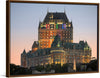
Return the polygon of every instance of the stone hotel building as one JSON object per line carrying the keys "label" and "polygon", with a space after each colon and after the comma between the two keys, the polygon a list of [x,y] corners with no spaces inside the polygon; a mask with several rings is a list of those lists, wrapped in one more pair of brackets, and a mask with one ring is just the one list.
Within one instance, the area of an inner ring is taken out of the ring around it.
{"label": "stone hotel building", "polygon": [[73,43],[73,26],[72,22],[69,21],[65,12],[64,13],[52,12],[48,12],[46,16],[43,21],[44,22],[39,22],[38,33],[38,41],[34,41],[34,42],[32,46],[32,50],[31,50],[28,52],[25,51],[25,49],[21,55],[21,66],[31,68],[29,67],[33,67],[38,65],[55,64],[60,64],[62,65],[66,63],[73,63],[75,59],[76,64],[77,63],[89,63],[91,59],[91,49],[86,41],[82,40],[84,41],[79,41],[79,43]]}

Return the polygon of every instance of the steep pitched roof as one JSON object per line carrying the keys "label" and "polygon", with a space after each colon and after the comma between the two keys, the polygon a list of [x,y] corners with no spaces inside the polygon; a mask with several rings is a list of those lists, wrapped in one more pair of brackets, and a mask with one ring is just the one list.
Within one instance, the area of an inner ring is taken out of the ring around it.
{"label": "steep pitched roof", "polygon": [[[28,59],[29,58],[31,58],[39,56],[46,55],[50,54],[51,49],[50,48],[47,48],[43,49],[39,49],[33,53],[32,54],[30,50],[27,54]],[[42,53],[45,52],[45,54]]]}
{"label": "steep pitched roof", "polygon": [[[81,41],[78,43],[68,43],[68,42],[64,44],[64,48],[69,49],[67,48],[71,49],[75,49],[73,48],[78,49],[85,50],[83,49],[91,50],[91,49],[87,43],[88,42]],[[75,46],[75,47],[74,48],[74,46]]]}
{"label": "steep pitched roof", "polygon": [[38,48],[39,45],[38,41],[34,41],[34,44],[33,42],[32,48]]}
{"label": "steep pitched roof", "polygon": [[25,56],[26,53],[25,48],[22,54],[23,55],[24,54]]}
{"label": "steep pitched roof", "polygon": [[26,54],[25,48],[23,52],[24,53]]}
{"label": "steep pitched roof", "polygon": [[50,20],[50,16],[54,15],[53,16],[53,19],[62,19],[64,21],[69,22],[68,18],[67,18],[66,14],[61,12],[62,13],[58,12],[51,12],[47,13],[47,14],[43,22],[48,22]]}

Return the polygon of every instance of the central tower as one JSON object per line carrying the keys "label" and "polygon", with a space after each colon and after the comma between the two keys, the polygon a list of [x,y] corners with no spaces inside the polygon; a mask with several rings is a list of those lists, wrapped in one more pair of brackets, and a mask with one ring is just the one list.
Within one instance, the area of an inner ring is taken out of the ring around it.
{"label": "central tower", "polygon": [[44,20],[42,21],[44,22],[39,22],[38,35],[39,47],[40,49],[47,48],[51,48],[51,45],[53,41],[55,36],[58,35],[60,36],[61,40],[61,41],[66,42],[73,43],[73,29],[72,22],[69,22],[69,20],[66,15],[64,11],[64,13],[53,12],[49,12],[49,14],[48,12]]}

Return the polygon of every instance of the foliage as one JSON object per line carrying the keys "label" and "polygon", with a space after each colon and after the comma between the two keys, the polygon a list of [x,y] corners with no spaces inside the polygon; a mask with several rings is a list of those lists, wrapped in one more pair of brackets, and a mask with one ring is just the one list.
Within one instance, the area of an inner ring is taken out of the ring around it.
{"label": "foliage", "polygon": [[39,71],[40,71],[44,70],[44,66],[42,65],[37,65],[39,66],[35,66],[35,69]]}
{"label": "foliage", "polygon": [[22,67],[12,64],[10,64],[10,75],[23,75],[28,74],[32,74],[32,71],[30,69]]}
{"label": "foliage", "polygon": [[53,69],[54,71],[55,69],[55,73],[61,73],[68,72],[68,64],[64,64],[62,67],[61,64],[48,64],[44,66],[40,65],[42,66],[39,65],[34,68],[37,68],[35,69],[39,71],[46,70],[44,71],[48,72]]}
{"label": "foliage", "polygon": [[87,66],[87,70],[86,68],[87,72],[90,67],[92,71],[98,71],[98,61],[96,60],[92,60],[92,62],[91,60]]}
{"label": "foliage", "polygon": [[[49,64],[42,66],[44,65],[39,65],[34,67],[35,69],[36,70],[41,72],[41,71],[45,70],[47,72],[51,71],[52,69],[55,70],[55,73],[63,73],[68,72],[68,67],[70,66],[67,62],[65,65],[64,63],[62,67],[61,64]],[[10,64],[10,75],[23,75],[32,74],[32,70],[27,68],[22,67],[12,64]],[[91,62],[87,64],[87,65],[86,71],[90,71],[87,69],[91,68],[91,71],[97,71],[98,69],[98,64],[97,60],[91,60],[93,61],[89,61]],[[78,72],[83,71],[81,70],[82,64],[77,64],[76,67],[77,70],[75,71]]]}

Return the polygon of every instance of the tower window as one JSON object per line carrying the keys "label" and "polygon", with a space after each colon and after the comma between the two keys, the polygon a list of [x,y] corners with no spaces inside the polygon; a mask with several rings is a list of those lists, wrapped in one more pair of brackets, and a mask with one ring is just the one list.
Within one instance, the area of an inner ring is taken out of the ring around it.
{"label": "tower window", "polygon": [[50,27],[50,29],[54,29],[54,24],[51,24]]}

